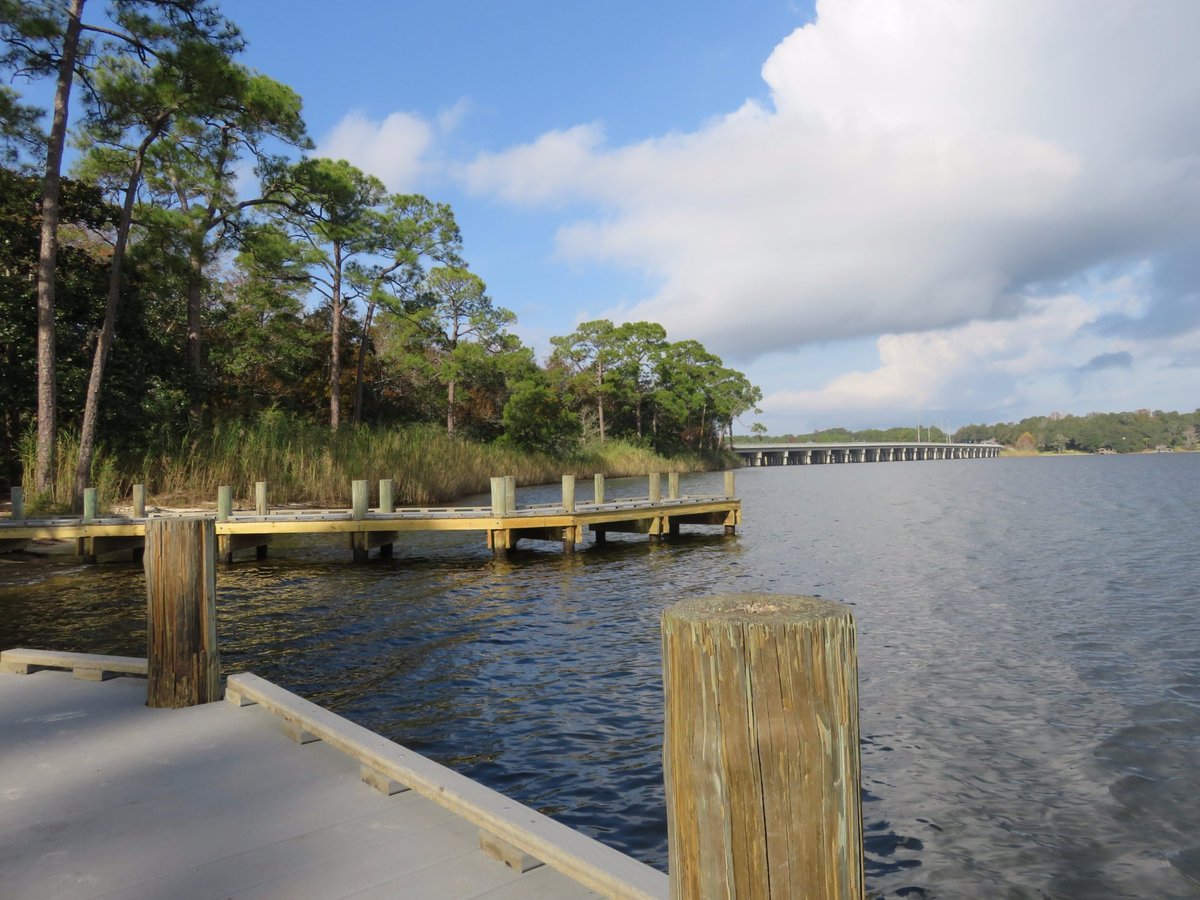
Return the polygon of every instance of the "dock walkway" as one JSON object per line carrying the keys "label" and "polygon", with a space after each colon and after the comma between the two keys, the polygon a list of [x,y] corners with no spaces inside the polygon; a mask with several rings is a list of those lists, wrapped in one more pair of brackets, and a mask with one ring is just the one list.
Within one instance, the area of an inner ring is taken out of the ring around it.
{"label": "dock walkway", "polygon": [[[355,560],[364,561],[372,548],[388,557],[403,533],[421,531],[483,531],[488,548],[500,554],[515,548],[519,540],[560,542],[565,553],[575,551],[590,530],[599,544],[611,533],[642,534],[654,541],[679,533],[682,525],[723,526],[728,534],[741,524],[741,502],[733,496],[732,472],[728,472],[726,496],[679,496],[676,476],[672,476],[669,496],[662,497],[657,474],[650,476],[648,496],[605,500],[602,476],[597,476],[594,500],[576,500],[573,479],[565,480],[562,502],[518,505],[513,484],[494,486],[492,506],[394,508],[389,501],[373,509],[367,507],[367,482],[356,482],[354,506],[349,509],[320,509],[268,508],[263,482],[255,511],[235,510],[227,498],[213,515],[223,558],[231,562],[236,551],[255,549],[261,558],[272,538],[286,533],[348,537]],[[14,514],[0,521],[0,552],[19,550],[31,539],[77,540],[77,553],[94,562],[98,556],[129,550],[137,557],[143,545],[148,519],[177,515],[166,511],[149,515],[140,509],[130,516],[99,516],[92,513],[80,517],[26,518]],[[390,496],[390,482],[381,482],[380,495]]]}
{"label": "dock walkway", "polygon": [[[429,798],[437,788],[424,783],[390,796],[360,781],[360,760],[342,751],[337,734],[371,733],[253,676],[232,676],[227,690],[247,707],[222,702],[171,710],[146,708],[146,681],[123,676],[96,683],[78,668],[75,673],[47,671],[25,676],[0,671],[0,893],[10,898],[371,898],[571,898],[599,896],[548,864],[519,873],[480,848],[485,839],[476,819]],[[666,896],[666,876],[372,734],[417,774],[444,772],[451,796],[465,782],[473,786],[486,814],[512,821],[515,832],[566,838],[563,859],[583,856],[582,869],[593,874],[606,866],[621,887],[602,890],[607,896]],[[285,736],[280,721],[292,724],[297,740],[325,738],[302,746]],[[276,695],[291,699],[286,709],[271,703]]]}

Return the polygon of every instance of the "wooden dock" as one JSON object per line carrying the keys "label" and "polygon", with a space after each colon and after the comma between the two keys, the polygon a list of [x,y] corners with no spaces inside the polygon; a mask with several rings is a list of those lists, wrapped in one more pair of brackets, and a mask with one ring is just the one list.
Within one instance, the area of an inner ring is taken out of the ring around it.
{"label": "wooden dock", "polygon": [[[491,506],[394,508],[390,502],[391,481],[380,481],[377,507],[367,507],[367,481],[354,482],[349,510],[269,508],[265,482],[257,483],[255,510],[235,510],[227,487],[219,493],[215,520],[221,555],[229,562],[238,551],[254,549],[261,558],[273,537],[284,534],[319,534],[346,537],[355,560],[364,561],[373,548],[388,557],[403,533],[419,531],[482,531],[489,549],[500,554],[516,548],[520,540],[560,542],[564,552],[574,552],[590,532],[599,544],[611,533],[645,534],[651,542],[680,533],[681,525],[721,526],[730,535],[741,522],[741,502],[733,496],[733,472],[727,472],[725,496],[679,496],[677,477],[671,476],[665,498],[659,475],[649,475],[646,497],[605,498],[603,476],[596,476],[591,500],[576,499],[574,477],[565,477],[561,502],[519,505],[512,478],[494,478]],[[77,553],[93,562],[99,556],[129,550],[137,557],[144,544],[147,521],[171,513],[146,514],[143,507],[129,516],[96,516],[93,497],[90,516],[86,502],[84,516],[37,519],[16,518],[0,520],[0,551],[19,549],[32,539],[77,540]]]}
{"label": "wooden dock", "polygon": [[[227,700],[179,709],[148,709],[144,678],[108,676],[147,666],[144,660],[20,650],[0,654],[0,895],[16,898],[373,898],[488,898],[667,897],[668,876],[251,674],[228,679]],[[37,671],[47,665],[76,672]]]}

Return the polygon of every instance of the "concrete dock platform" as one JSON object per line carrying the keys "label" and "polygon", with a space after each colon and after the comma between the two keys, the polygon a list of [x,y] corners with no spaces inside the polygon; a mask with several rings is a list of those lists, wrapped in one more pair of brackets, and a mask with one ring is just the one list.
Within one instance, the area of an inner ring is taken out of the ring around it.
{"label": "concrete dock platform", "polygon": [[[176,710],[146,708],[146,681],[128,676],[92,681],[55,670],[26,675],[0,673],[0,895],[6,898],[371,898],[566,898],[598,896],[574,878],[545,864],[521,873],[480,848],[489,836],[460,812],[433,801],[417,786],[389,796],[361,781],[360,761],[339,748],[333,731],[313,743],[297,744],[280,726],[290,721],[297,736],[297,716],[263,702],[241,708],[225,701]],[[628,886],[603,890],[611,896],[664,896],[667,877],[510,801],[501,808],[553,835],[569,831],[567,843],[632,876]],[[303,726],[360,729],[324,710]],[[500,796],[474,784],[485,806]],[[418,757],[429,772],[441,768]],[[463,787],[451,779],[450,793]]]}

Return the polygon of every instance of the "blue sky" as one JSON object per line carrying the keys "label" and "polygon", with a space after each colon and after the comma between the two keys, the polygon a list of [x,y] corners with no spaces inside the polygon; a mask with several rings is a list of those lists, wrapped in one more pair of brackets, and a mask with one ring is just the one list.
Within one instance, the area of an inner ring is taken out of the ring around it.
{"label": "blue sky", "polygon": [[294,0],[226,0],[225,11],[246,33],[245,62],[298,90],[319,153],[350,159],[398,191],[416,191],[452,204],[463,230],[467,257],[497,303],[516,311],[520,336],[539,350],[586,318],[654,319],[675,339],[695,338],[748,374],[765,392],[760,419],[775,434],[822,428],[1011,421],[1030,415],[1146,408],[1194,410],[1200,403],[1200,66],[1200,4],[1187,0],[971,0],[822,0],[799,2],[455,2],[404,4]]}

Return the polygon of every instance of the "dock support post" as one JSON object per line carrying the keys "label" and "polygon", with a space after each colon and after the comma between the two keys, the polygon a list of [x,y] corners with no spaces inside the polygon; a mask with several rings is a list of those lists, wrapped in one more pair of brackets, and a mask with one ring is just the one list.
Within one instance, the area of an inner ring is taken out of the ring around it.
{"label": "dock support post", "polygon": [[735,594],[687,600],[668,608],[662,618],[665,713],[664,768],[672,897],[863,898],[864,892],[855,622],[846,606],[809,597]]}
{"label": "dock support post", "polygon": [[516,481],[515,476],[510,475],[504,477],[505,483],[505,501],[507,514],[515,513],[517,509],[516,494]]}
{"label": "dock support post", "polygon": [[[367,480],[352,480],[352,517],[355,521],[365,519],[367,513],[369,500],[369,488]],[[353,561],[359,563],[367,561],[369,552],[365,532],[354,532],[350,537]]]}
{"label": "dock support post", "polygon": [[562,501],[564,512],[569,513],[574,513],[576,508],[575,495],[575,475],[562,475]]}
{"label": "dock support post", "polygon": [[216,625],[215,528],[212,520],[198,517],[183,518],[156,518],[147,522],[145,563],[147,591],[148,672],[147,705],[156,708],[177,708],[221,700],[220,672]]}
{"label": "dock support post", "polygon": [[648,500],[653,503],[658,503],[661,499],[661,474],[656,472],[648,474]]}
{"label": "dock support post", "polygon": [[594,503],[598,505],[605,502],[605,475],[598,473],[594,475]]}
{"label": "dock support post", "polygon": [[[266,517],[269,513],[267,486],[267,482],[263,481],[256,481],[255,486],[255,501],[256,515]],[[267,557],[268,545],[264,543],[255,545],[256,559],[264,559]]]}
{"label": "dock support post", "polygon": [[[144,484],[135,484],[132,488],[132,508],[131,513],[133,518],[146,518],[146,490]],[[143,562],[144,556],[144,543],[140,546],[135,546],[130,549],[131,559],[133,563]]]}
{"label": "dock support post", "polygon": [[[227,485],[218,486],[217,509],[217,522],[228,522],[232,514],[232,487]],[[233,560],[233,546],[232,535],[222,535],[218,543],[218,552],[224,561],[231,564]]]}
{"label": "dock support post", "polygon": [[23,488],[20,486],[13,486],[10,493],[11,505],[11,513],[10,518],[15,521],[20,521],[25,518],[24,511],[24,505]]}
{"label": "dock support post", "polygon": [[[508,480],[504,475],[490,478],[491,494],[491,509],[493,517],[503,519],[508,513]],[[488,536],[488,544],[494,555],[500,556],[505,555],[508,549],[508,529],[501,528],[490,530]]]}
{"label": "dock support post", "polygon": [[[379,512],[391,514],[395,511],[393,484],[392,479],[379,479]],[[393,556],[394,546],[392,542],[379,545],[379,556],[389,558]]]}
{"label": "dock support post", "polygon": [[668,499],[676,500],[680,498],[679,486],[679,473],[675,472],[668,473]]}
{"label": "dock support post", "polygon": [[[94,521],[97,516],[97,493],[94,487],[84,489],[83,497],[82,523],[86,524]],[[94,564],[98,561],[93,538],[82,538],[77,540],[77,552],[86,564]]]}
{"label": "dock support post", "polygon": [[[734,499],[736,494],[735,478],[735,474],[733,470],[726,470],[724,473],[724,487],[726,499]],[[735,534],[736,529],[734,525],[727,524],[724,528],[725,535],[731,535]]]}

